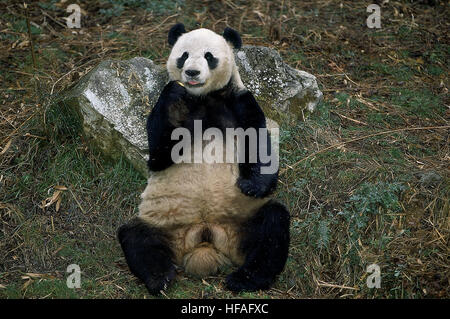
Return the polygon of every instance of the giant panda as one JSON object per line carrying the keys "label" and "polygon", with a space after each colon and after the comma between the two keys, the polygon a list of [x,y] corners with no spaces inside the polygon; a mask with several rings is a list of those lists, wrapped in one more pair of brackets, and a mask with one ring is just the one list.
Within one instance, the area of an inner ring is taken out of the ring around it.
{"label": "giant panda", "polygon": [[[237,269],[226,277],[225,286],[233,292],[269,289],[284,267],[288,256],[290,215],[285,206],[270,198],[277,184],[278,170],[270,174],[260,173],[265,164],[258,157],[256,161],[250,161],[248,142],[243,149],[244,157],[240,162],[195,163],[177,162],[171,151],[178,141],[173,139],[172,132],[179,127],[193,132],[195,121],[201,121],[203,132],[209,128],[216,128],[224,132],[228,128],[257,129],[266,128],[266,120],[263,112],[252,94],[243,85],[234,59],[233,48],[240,49],[242,42],[237,31],[227,27],[221,35],[204,28],[186,32],[183,24],[177,24],[169,30],[168,41],[172,49],[166,65],[170,80],[161,92],[159,99],[148,117],[147,125],[149,152],[148,166],[150,173],[147,185],[141,196],[138,216],[118,229],[118,238],[131,272],[143,281],[151,294],[157,294],[164,290],[175,276],[177,269],[183,269],[186,274],[201,277],[211,275],[224,268]],[[267,147],[270,151],[270,136],[266,136]]]}

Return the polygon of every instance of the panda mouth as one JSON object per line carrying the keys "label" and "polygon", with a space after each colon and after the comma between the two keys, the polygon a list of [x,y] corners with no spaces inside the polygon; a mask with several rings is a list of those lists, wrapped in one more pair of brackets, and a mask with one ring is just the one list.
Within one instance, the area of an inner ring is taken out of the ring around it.
{"label": "panda mouth", "polygon": [[204,85],[205,84],[197,81],[191,80],[189,81],[187,81],[186,84],[191,87],[199,87]]}

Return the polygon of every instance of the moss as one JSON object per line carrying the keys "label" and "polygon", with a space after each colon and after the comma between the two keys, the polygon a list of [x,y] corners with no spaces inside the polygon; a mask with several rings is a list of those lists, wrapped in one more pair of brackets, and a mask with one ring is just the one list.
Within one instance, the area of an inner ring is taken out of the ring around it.
{"label": "moss", "polygon": [[311,92],[307,91],[305,95],[302,98],[298,99],[292,100],[291,104],[289,107],[289,112],[297,116],[298,119],[304,120],[309,116],[311,112],[308,109],[308,105],[311,103],[317,103],[317,98],[313,96]]}
{"label": "moss", "polygon": [[274,99],[265,94],[261,96],[258,96],[257,100],[264,112],[266,116],[278,122],[281,122],[285,120],[300,120],[304,121],[311,113],[308,109],[308,103],[317,103],[317,98],[313,96],[311,92],[307,92],[302,98],[291,99],[288,103],[288,108],[286,112],[284,112],[279,108],[275,106]]}

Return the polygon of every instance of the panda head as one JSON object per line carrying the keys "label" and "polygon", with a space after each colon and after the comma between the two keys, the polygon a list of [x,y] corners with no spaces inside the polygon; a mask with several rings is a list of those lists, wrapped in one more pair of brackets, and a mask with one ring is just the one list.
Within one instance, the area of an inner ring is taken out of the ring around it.
{"label": "panda head", "polygon": [[186,32],[183,24],[179,23],[172,27],[169,32],[168,39],[169,44],[173,46],[167,64],[167,68],[170,80],[174,80],[182,82],[190,94],[197,95],[205,95],[213,91],[223,88],[231,81],[235,88],[242,89],[243,85],[238,73],[234,58],[233,48],[240,48],[242,43],[239,34],[234,30],[227,27],[221,36],[212,31],[204,28]]}

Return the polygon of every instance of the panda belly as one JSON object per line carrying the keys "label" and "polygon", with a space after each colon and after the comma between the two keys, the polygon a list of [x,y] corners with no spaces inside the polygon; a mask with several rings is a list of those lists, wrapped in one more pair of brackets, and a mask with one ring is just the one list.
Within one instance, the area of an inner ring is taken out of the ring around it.
{"label": "panda belly", "polygon": [[139,217],[152,226],[160,228],[170,235],[171,244],[177,264],[184,266],[186,272],[196,275],[202,276],[214,273],[221,266],[227,264],[241,264],[244,258],[238,250],[241,238],[240,225],[255,214],[269,199],[258,199],[244,195],[236,185],[236,181],[239,173],[237,164],[229,163],[216,163],[210,164],[204,163],[194,164],[182,163],[173,165],[165,170],[151,173],[147,186],[141,195],[142,201],[139,207]]}

